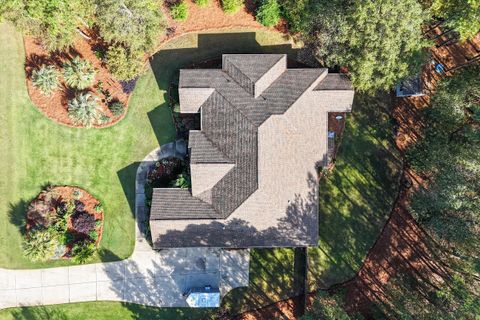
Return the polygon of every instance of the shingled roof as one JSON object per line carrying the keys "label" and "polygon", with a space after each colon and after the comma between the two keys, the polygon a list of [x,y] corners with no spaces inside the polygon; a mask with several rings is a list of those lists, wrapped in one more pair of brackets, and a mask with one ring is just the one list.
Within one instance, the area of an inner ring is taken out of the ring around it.
{"label": "shingled roof", "polygon": [[[283,118],[289,109],[300,102],[310,100],[308,108],[316,108],[314,99],[322,99],[331,104],[333,91],[336,109],[349,110],[353,97],[353,91],[348,81],[328,74],[327,69],[286,69],[286,55],[247,55],[229,54],[222,57],[223,66],[221,70],[181,70],[179,85],[180,107],[183,113],[201,112],[201,131],[190,131],[189,143],[192,179],[192,190],[178,189],[154,189],[150,221],[154,247],[191,246],[202,245],[224,247],[251,246],[268,244],[268,240],[252,237],[247,241],[231,241],[228,228],[220,227],[218,237],[206,238],[200,243],[187,235],[181,236],[177,235],[176,239],[166,236],[167,232],[178,231],[171,226],[176,224],[184,226],[190,222],[210,224],[204,231],[212,234],[211,223],[215,221],[223,223],[241,206],[259,190],[259,177],[262,173],[259,167],[264,165],[263,159],[259,159],[260,143],[264,149],[266,140],[277,134],[280,139],[287,133],[292,137],[297,134],[299,128]],[[278,132],[261,133],[267,120],[275,116],[281,116],[280,125],[286,127]],[[289,241],[287,236],[276,242],[282,245],[289,244],[314,243],[316,239],[316,232],[302,240]],[[326,137],[326,128],[317,128],[325,131],[322,135]],[[270,229],[268,237],[275,238]],[[338,92],[344,92],[343,100],[337,98],[343,94]],[[250,224],[255,230],[257,226]],[[169,220],[168,224],[161,222]],[[278,142],[273,140],[272,145]]]}

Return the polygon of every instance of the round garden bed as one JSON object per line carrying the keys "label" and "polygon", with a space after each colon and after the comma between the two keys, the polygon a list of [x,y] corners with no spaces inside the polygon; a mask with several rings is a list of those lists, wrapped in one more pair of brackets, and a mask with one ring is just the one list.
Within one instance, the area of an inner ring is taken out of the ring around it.
{"label": "round garden bed", "polygon": [[[129,95],[133,90],[135,81],[126,82],[116,80],[110,73],[101,59],[105,54],[105,50],[101,40],[92,35],[91,41],[83,38],[76,39],[75,46],[60,52],[49,52],[33,37],[25,36],[24,41],[26,58],[25,69],[27,77],[27,87],[31,99],[41,112],[54,121],[61,124],[73,127],[93,127],[98,128],[110,126],[122,119],[126,113]],[[96,114],[92,121],[87,123],[78,119],[70,110],[71,101],[83,94],[90,94],[89,100],[96,104],[95,110]],[[68,81],[67,68],[76,58],[80,61],[90,74],[81,74],[76,78],[85,82],[79,85]],[[39,78],[40,73],[43,77],[43,82],[47,84],[41,87],[35,79]],[[52,75],[48,78],[48,72]]]}
{"label": "round garden bed", "polygon": [[99,201],[86,191],[80,188],[71,186],[49,186],[40,192],[38,196],[30,202],[26,214],[26,232],[23,246],[25,256],[34,261],[43,261],[55,259],[66,259],[71,258],[74,262],[82,263],[88,260],[95,252],[101,240],[104,216],[102,207]]}

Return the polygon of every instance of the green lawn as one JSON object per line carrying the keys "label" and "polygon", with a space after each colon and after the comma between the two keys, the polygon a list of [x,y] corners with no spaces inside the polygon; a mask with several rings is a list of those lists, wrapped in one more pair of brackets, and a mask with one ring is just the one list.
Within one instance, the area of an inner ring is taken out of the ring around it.
{"label": "green lawn", "polygon": [[[3,44],[0,48],[0,144],[0,266],[8,268],[32,268],[67,264],[67,262],[32,263],[22,256],[21,243],[22,235],[21,231],[24,223],[25,205],[47,184],[76,185],[86,189],[101,201],[105,209],[105,229],[101,245],[101,260],[124,259],[132,253],[134,241],[134,230],[133,217],[126,195],[133,201],[135,162],[140,160],[160,143],[165,143],[175,138],[169,109],[163,106],[163,92],[154,85],[150,85],[149,95],[141,91],[132,97],[130,109],[126,118],[117,125],[106,129],[74,129],[59,125],[48,119],[33,106],[27,94],[24,71],[24,50],[21,36],[9,25],[3,23],[0,27],[0,40]],[[139,88],[145,87],[146,82],[154,81],[153,76],[142,78],[139,82]],[[155,125],[156,131],[152,128],[151,121]],[[151,118],[147,113],[154,111]]]}
{"label": "green lawn", "polygon": [[198,309],[194,310],[185,308],[160,308],[145,307],[140,305],[114,302],[96,302],[94,303],[81,303],[36,307],[13,308],[0,311],[0,319],[3,320],[96,320],[110,320],[114,319],[119,320],[175,320],[179,319],[192,320],[204,320],[208,319],[212,309],[206,309],[202,310]]}
{"label": "green lawn", "polygon": [[[236,52],[274,52],[295,53],[280,34],[260,31],[239,33],[229,32],[185,35],[166,44],[151,60],[152,67],[140,79],[132,97],[128,116],[117,125],[106,129],[72,129],[57,125],[40,114],[31,103],[26,92],[23,69],[23,48],[21,37],[7,25],[0,25],[2,45],[0,49],[0,190],[0,226],[0,266],[12,268],[40,267],[47,264],[33,264],[22,257],[20,248],[21,234],[19,227],[23,222],[25,204],[40,191],[41,186],[47,183],[62,184],[75,184],[87,189],[103,202],[106,212],[106,227],[102,245],[103,260],[126,258],[131,253],[133,242],[133,218],[129,205],[133,202],[135,163],[160,144],[172,140],[174,135],[170,112],[165,104],[166,88],[179,67],[216,57],[221,53]],[[400,166],[392,141],[391,123],[384,109],[386,100],[357,95],[353,116],[348,116],[348,123],[334,172],[320,183],[320,247],[310,250],[310,280],[319,287],[346,280],[358,269],[369,247],[373,244],[389,211],[397,189],[397,178]],[[225,309],[232,313],[264,305],[296,294],[294,249],[263,249],[252,251],[250,270],[250,287],[233,290],[224,300]],[[208,312],[150,308],[134,305],[109,302],[97,302],[33,308],[17,308],[1,311],[0,319],[149,319],[206,318]],[[49,267],[63,263],[49,263]]]}
{"label": "green lawn", "polygon": [[[308,279],[310,284],[309,289],[326,288],[333,284],[342,282],[351,278],[359,268],[369,249],[376,239],[391,209],[398,190],[398,180],[401,169],[400,156],[394,146],[392,125],[388,113],[390,96],[369,97],[356,93],[353,109],[353,113],[348,115],[346,129],[340,146],[334,171],[320,181],[319,228],[319,246],[308,250],[309,270]],[[223,300],[224,308],[232,314],[260,307],[298,294],[298,284],[294,281],[296,267],[294,249],[262,249],[252,250],[250,269],[250,283],[248,288],[239,288],[229,293]]]}
{"label": "green lawn", "polygon": [[23,257],[20,249],[25,206],[46,184],[66,184],[77,185],[89,191],[103,203],[105,210],[105,230],[101,245],[101,257],[97,259],[108,260],[127,258],[132,253],[134,239],[133,216],[130,208],[134,199],[134,179],[137,162],[160,144],[173,140],[175,135],[170,110],[165,104],[166,92],[170,80],[179,67],[206,59],[217,57],[224,52],[286,52],[293,51],[281,34],[261,31],[236,33],[234,29],[226,33],[191,34],[169,41],[151,60],[151,68],[140,78],[130,102],[129,111],[125,119],[111,128],[99,129],[73,129],[56,124],[43,116],[31,103],[26,90],[23,66],[24,56],[22,37],[6,24],[1,24],[0,29],[0,39],[3,44],[0,49],[0,153],[0,267],[15,268],[32,268],[48,266],[64,265],[69,262],[32,263]]}
{"label": "green lawn", "polygon": [[402,165],[399,153],[394,146],[392,126],[388,113],[389,106],[391,99],[389,95],[367,96],[357,93],[354,102],[353,113],[349,115],[344,136],[340,145],[335,169],[320,181],[319,210],[319,247],[309,249],[309,281],[312,288],[326,288],[334,284],[350,279],[360,267],[368,251],[375,241],[391,210],[398,191],[399,179]]}

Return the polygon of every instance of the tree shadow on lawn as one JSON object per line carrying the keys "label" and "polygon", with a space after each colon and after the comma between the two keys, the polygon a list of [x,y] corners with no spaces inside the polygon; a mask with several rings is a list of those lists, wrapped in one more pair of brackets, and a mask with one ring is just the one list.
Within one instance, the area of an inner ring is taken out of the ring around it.
{"label": "tree shadow on lawn", "polygon": [[41,306],[35,307],[22,307],[17,310],[17,309],[11,311],[11,316],[16,320],[46,320],[44,319],[53,320],[72,320],[76,317],[69,317],[64,311],[57,309],[49,307]]}
{"label": "tree shadow on lawn", "polygon": [[354,103],[352,119],[348,122],[338,156],[335,169],[320,180],[319,233],[319,247],[310,249],[309,281],[310,289],[327,288],[334,284],[348,280],[358,271],[368,251],[374,243],[391,211],[398,193],[402,164],[401,157],[394,143],[393,127],[390,118],[388,106],[389,95],[369,96],[357,93]]}
{"label": "tree shadow on lawn", "polygon": [[16,226],[21,235],[24,236],[26,231],[26,217],[27,209],[29,205],[38,195],[41,191],[46,189],[47,187],[53,185],[49,182],[44,182],[40,187],[40,189],[37,194],[33,195],[30,199],[22,199],[15,203],[10,203],[9,206],[8,216],[10,223]]}

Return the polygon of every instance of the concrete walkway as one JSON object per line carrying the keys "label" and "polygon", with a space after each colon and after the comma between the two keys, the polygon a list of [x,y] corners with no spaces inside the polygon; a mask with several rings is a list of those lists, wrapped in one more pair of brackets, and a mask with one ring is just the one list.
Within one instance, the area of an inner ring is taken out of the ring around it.
{"label": "concrete walkway", "polygon": [[0,309],[10,307],[68,303],[90,301],[122,301],[160,307],[187,307],[186,298],[183,294],[188,288],[209,285],[220,288],[222,296],[235,287],[248,286],[249,274],[249,250],[227,250],[216,248],[184,248],[155,251],[151,248],[145,236],[148,224],[143,187],[149,167],[158,159],[171,156],[184,156],[186,152],[186,142],[176,141],[165,145],[151,152],[141,163],[137,171],[135,211],[136,217],[136,240],[134,252],[130,258],[123,261],[54,268],[25,270],[14,270],[0,269]]}

